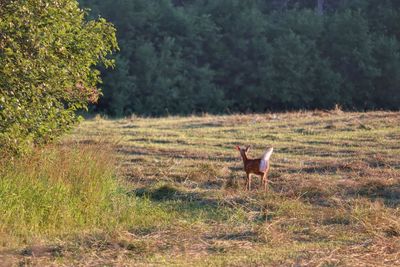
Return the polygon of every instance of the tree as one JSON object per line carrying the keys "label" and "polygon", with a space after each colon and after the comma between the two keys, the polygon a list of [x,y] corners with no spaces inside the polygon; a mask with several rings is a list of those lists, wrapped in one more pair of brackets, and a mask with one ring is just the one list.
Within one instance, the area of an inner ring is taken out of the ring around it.
{"label": "tree", "polygon": [[393,37],[381,36],[376,38],[376,41],[374,49],[374,54],[377,61],[377,67],[379,68],[380,72],[379,76],[374,80],[374,90],[372,94],[374,101],[373,103],[374,107],[385,107],[389,109],[398,109],[400,106],[400,42]]}
{"label": "tree", "polygon": [[322,0],[317,0],[317,8],[316,8],[318,16],[319,15],[323,15],[324,11],[324,2],[326,1]]}
{"label": "tree", "polygon": [[360,11],[347,10],[335,14],[327,21],[327,29],[324,42],[322,49],[324,55],[331,63],[335,72],[339,73],[343,79],[341,87],[341,103],[344,107],[351,108],[363,109],[372,107],[373,80],[380,75],[379,70],[376,66],[376,60],[373,56],[373,37],[370,33],[367,20],[362,15]]}
{"label": "tree", "polygon": [[14,152],[23,150],[34,144],[50,141],[70,128],[78,119],[76,114],[77,110],[86,108],[89,102],[96,102],[101,92],[96,88],[96,84],[100,82],[99,71],[95,69],[96,63],[102,63],[106,67],[113,66],[113,61],[106,56],[117,48],[114,27],[103,19],[85,21],[85,12],[81,10],[75,0],[31,0],[23,1],[1,0],[0,19],[0,148]]}
{"label": "tree", "polygon": [[270,110],[330,108],[337,104],[349,109],[399,108],[398,99],[400,88],[397,69],[400,51],[400,1],[393,0],[179,0],[79,0],[92,9],[92,17],[104,16],[116,25],[121,50],[116,59],[117,69],[104,71],[105,95],[97,110],[121,117],[133,113],[158,116],[165,114],[184,114],[202,112],[222,113],[228,110],[232,112],[262,112]]}

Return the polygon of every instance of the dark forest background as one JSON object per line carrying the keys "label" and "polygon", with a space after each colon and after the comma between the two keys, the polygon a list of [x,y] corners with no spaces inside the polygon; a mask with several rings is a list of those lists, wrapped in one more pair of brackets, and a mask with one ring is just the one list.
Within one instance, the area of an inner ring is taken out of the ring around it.
{"label": "dark forest background", "polygon": [[134,114],[150,115],[239,112],[257,112],[299,109],[329,109],[338,104],[346,109],[399,109],[400,102],[400,1],[395,0],[150,0],[80,0],[81,6],[91,9],[90,16],[95,17],[102,16],[116,25],[120,51],[116,56],[116,69],[103,71],[103,87],[104,96],[93,110],[115,116]]}

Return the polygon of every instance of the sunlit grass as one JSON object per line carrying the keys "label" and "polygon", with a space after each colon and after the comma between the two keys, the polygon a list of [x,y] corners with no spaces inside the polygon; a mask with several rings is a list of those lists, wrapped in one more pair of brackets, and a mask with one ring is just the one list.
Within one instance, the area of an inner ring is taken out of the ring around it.
{"label": "sunlit grass", "polygon": [[97,144],[99,145],[53,146],[35,150],[32,154],[2,162],[0,170],[0,233],[3,241],[2,246],[9,246],[12,241],[16,244],[29,243],[37,239],[72,236],[83,231],[103,231],[110,232],[117,229],[133,225],[147,227],[156,226],[172,219],[171,214],[151,202],[128,196],[127,189],[121,186],[117,177],[113,152],[107,144]]}
{"label": "sunlit grass", "polygon": [[[1,231],[20,240],[24,237],[28,246],[31,235],[59,237],[63,240],[72,232],[81,234],[78,239],[72,235],[61,250],[64,256],[56,259],[63,264],[73,261],[78,265],[83,263],[82,259],[101,265],[124,265],[233,266],[262,265],[359,266],[385,264],[389,266],[399,264],[400,238],[399,211],[400,197],[400,114],[393,112],[350,113],[317,111],[273,114],[187,117],[143,118],[138,117],[116,120],[98,118],[84,122],[75,132],[64,139],[61,146],[41,151],[35,158],[15,163],[19,171],[13,172],[11,167],[4,170],[9,176],[46,177],[34,180],[30,188],[39,185],[43,204],[30,210],[25,199],[18,205],[40,216],[32,221],[30,230],[26,222],[18,222],[16,214],[8,215],[8,223],[2,225]],[[237,145],[251,145],[250,157],[260,156],[268,145],[275,148],[271,159],[270,184],[268,193],[259,191],[260,181],[255,176],[253,192],[245,192],[241,158],[233,147]],[[55,202],[72,207],[65,219]],[[11,187],[7,193],[22,191],[23,185],[33,179],[27,178],[17,187]],[[53,206],[53,217],[43,216],[42,207]],[[41,258],[47,264],[56,258],[52,255]],[[68,164],[62,165],[65,151]],[[49,244],[62,243],[50,239]],[[46,190],[49,180],[52,189]],[[11,210],[11,204],[7,204],[6,210]],[[19,231],[11,233],[14,226]],[[35,165],[27,162],[42,162]],[[76,187],[82,190],[69,190]]]}

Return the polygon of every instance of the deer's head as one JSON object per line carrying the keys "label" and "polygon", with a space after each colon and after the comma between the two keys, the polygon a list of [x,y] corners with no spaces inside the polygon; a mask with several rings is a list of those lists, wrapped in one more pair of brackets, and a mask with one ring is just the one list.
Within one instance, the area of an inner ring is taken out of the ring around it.
{"label": "deer's head", "polygon": [[247,146],[243,148],[239,147],[241,146],[236,146],[236,148],[240,153],[243,159],[244,157],[245,159],[247,158],[247,154],[250,149],[250,146]]}

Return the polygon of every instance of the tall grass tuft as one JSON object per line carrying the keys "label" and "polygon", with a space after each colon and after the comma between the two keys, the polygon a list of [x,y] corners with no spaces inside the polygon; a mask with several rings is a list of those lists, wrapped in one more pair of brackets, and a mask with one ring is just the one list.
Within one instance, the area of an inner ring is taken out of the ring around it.
{"label": "tall grass tuft", "polygon": [[106,151],[96,149],[92,146],[77,146],[73,147],[48,147],[34,151],[31,155],[16,159],[1,162],[0,179],[0,232],[7,233],[23,237],[40,234],[65,233],[86,227],[93,227],[107,224],[106,220],[112,218],[109,213],[113,210],[113,200],[116,196],[117,186],[112,160],[106,155]]}
{"label": "tall grass tuft", "polygon": [[3,159],[0,163],[0,236],[16,240],[27,240],[38,237],[69,234],[78,232],[87,229],[111,229],[128,220],[132,215],[133,200],[129,198],[119,187],[116,177],[114,160],[110,148],[106,146],[92,145],[70,145],[68,146],[53,146],[35,150],[32,154],[16,159]]}

